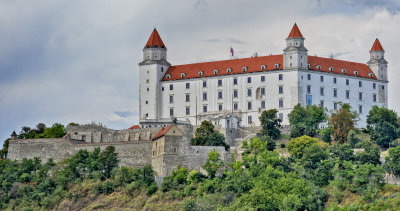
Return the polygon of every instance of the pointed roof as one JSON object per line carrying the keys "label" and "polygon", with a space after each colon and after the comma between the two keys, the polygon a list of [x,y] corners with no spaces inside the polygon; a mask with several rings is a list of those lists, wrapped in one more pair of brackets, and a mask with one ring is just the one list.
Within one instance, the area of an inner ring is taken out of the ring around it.
{"label": "pointed roof", "polygon": [[371,49],[371,51],[384,51],[384,50],[379,40],[378,39],[377,37]]}
{"label": "pointed roof", "polygon": [[159,34],[156,29],[155,27],[150,37],[145,46],[145,48],[156,47],[166,48]]}
{"label": "pointed roof", "polygon": [[288,37],[289,38],[303,38],[303,37],[296,23],[295,22],[294,26],[293,26],[291,31]]}
{"label": "pointed roof", "polygon": [[16,130],[14,130],[11,135],[12,136],[17,136],[16,132],[14,131]]}

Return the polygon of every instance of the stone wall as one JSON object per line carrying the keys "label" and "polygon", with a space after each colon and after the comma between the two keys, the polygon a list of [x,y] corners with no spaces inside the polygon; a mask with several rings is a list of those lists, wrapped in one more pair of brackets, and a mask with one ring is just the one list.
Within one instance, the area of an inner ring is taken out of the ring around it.
{"label": "stone wall", "polygon": [[151,141],[123,142],[93,143],[79,143],[62,138],[57,139],[23,139],[11,140],[9,146],[8,158],[12,160],[21,160],[25,158],[31,159],[37,157],[44,161],[52,158],[56,161],[60,161],[71,156],[80,150],[85,149],[92,152],[98,146],[102,151],[108,146],[115,146],[117,154],[120,161],[119,166],[142,167],[147,164],[151,164]]}

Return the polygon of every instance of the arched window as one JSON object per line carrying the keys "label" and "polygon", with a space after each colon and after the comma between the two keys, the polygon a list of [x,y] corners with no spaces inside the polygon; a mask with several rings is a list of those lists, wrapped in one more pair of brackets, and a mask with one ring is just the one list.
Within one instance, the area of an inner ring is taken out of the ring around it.
{"label": "arched window", "polygon": [[169,75],[168,73],[166,76],[166,79],[170,79],[171,77],[170,73]]}
{"label": "arched window", "polygon": [[227,70],[227,73],[231,73],[232,69],[231,68],[227,68],[226,72]]}
{"label": "arched window", "polygon": [[266,65],[261,65],[261,70],[264,70],[268,67]]}
{"label": "arched window", "polygon": [[242,71],[245,72],[248,70],[248,67],[244,66],[243,68],[242,66]]}
{"label": "arched window", "polygon": [[342,71],[341,69],[342,73],[346,73],[346,69],[342,69]]}
{"label": "arched window", "polygon": [[276,69],[280,67],[280,64],[275,64],[274,67]]}
{"label": "arched window", "polygon": [[332,72],[333,72],[334,68],[333,67],[329,67],[329,71]]}
{"label": "arched window", "polygon": [[198,74],[200,76],[202,76],[204,74],[203,71],[199,71]]}
{"label": "arched window", "polygon": [[214,72],[214,73],[216,76],[219,72],[219,70],[215,69]]}
{"label": "arched window", "polygon": [[317,70],[321,70],[321,65],[317,65],[316,68],[317,66]]}
{"label": "arched window", "polygon": [[358,76],[358,71],[353,71],[356,76]]}
{"label": "arched window", "polygon": [[181,73],[181,77],[183,78],[187,75],[185,73]]}
{"label": "arched window", "polygon": [[372,78],[373,76],[373,74],[372,73],[368,73],[369,77]]}

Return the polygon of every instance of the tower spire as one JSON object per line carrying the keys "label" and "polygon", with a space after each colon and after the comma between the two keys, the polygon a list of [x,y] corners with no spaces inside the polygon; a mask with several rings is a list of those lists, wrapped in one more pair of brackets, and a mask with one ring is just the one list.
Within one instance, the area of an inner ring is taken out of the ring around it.
{"label": "tower spire", "polygon": [[166,48],[165,45],[162,40],[156,28],[154,28],[150,37],[145,46],[145,48]]}
{"label": "tower spire", "polygon": [[289,34],[288,38],[303,38],[303,36],[300,31],[296,23],[295,23],[293,27],[292,28],[291,32]]}
{"label": "tower spire", "polygon": [[371,51],[384,51],[384,50],[378,38],[375,39],[377,40],[375,40],[373,45],[371,49]]}

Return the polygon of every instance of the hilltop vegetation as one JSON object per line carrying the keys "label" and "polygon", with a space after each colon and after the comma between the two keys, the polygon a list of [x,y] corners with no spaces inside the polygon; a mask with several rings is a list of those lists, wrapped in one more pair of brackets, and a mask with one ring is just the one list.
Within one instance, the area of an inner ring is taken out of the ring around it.
{"label": "hilltop vegetation", "polygon": [[[387,109],[374,107],[368,116],[368,127],[363,131],[353,128],[358,116],[344,103],[339,110],[330,115],[324,110],[315,106],[306,107],[296,106],[289,118],[293,130],[290,141],[283,148],[287,149],[288,156],[281,156],[276,149],[276,141],[280,135],[280,120],[276,116],[276,110],[265,111],[260,118],[263,125],[260,138],[256,137],[242,142],[243,154],[232,151],[232,161],[227,163],[222,161],[218,152],[212,151],[203,167],[204,172],[190,171],[183,166],[178,166],[160,185],[156,184],[151,166],[136,169],[127,167],[118,167],[118,159],[114,147],[108,147],[102,152],[98,147],[92,152],[81,150],[70,158],[56,164],[51,160],[44,163],[38,159],[25,159],[19,162],[6,159],[0,160],[0,209],[11,210],[100,210],[119,209],[142,210],[400,210],[400,186],[385,183],[385,173],[400,176],[399,118],[397,114]],[[210,130],[212,125],[207,124],[192,141],[202,145],[213,145],[214,142],[224,146],[223,136]],[[384,163],[381,162],[380,153],[388,148],[388,153]],[[316,126],[322,123],[327,126],[322,131]]]}

